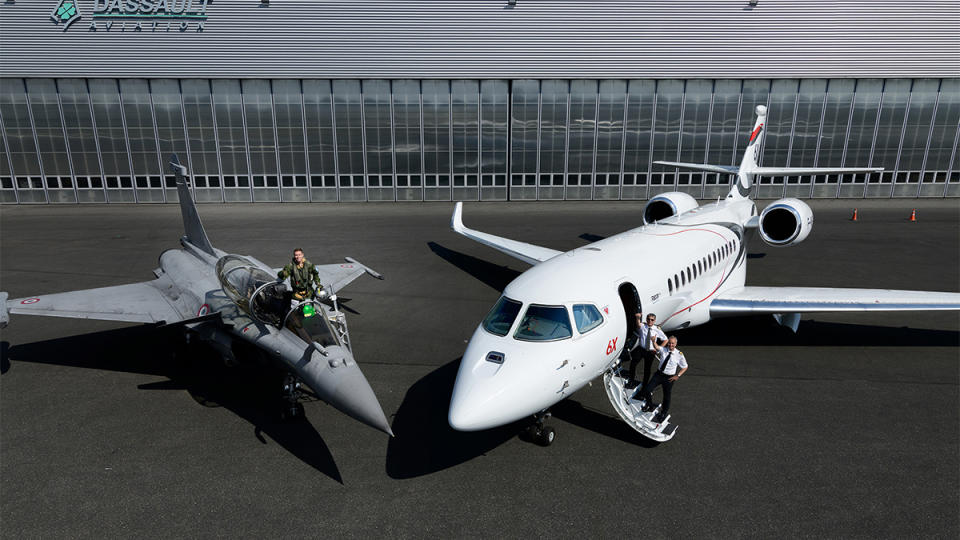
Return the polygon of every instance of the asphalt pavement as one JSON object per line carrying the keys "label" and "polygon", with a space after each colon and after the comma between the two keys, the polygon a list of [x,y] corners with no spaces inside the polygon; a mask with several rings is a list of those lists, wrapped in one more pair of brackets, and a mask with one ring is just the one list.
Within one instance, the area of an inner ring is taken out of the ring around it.
{"label": "asphalt pavement", "polygon": [[[449,231],[450,202],[328,205],[200,205],[200,214],[214,246],[281,266],[298,246],[318,265],[351,256],[384,274],[383,282],[363,276],[342,292],[356,357],[397,433],[393,440],[318,401],[306,404],[307,422],[281,423],[271,408],[275,382],[260,366],[226,367],[201,348],[176,356],[173,336],[152,326],[14,315],[0,335],[0,532],[2,538],[201,537],[896,537],[959,537],[960,519],[960,313],[824,314],[804,316],[796,336],[764,317],[722,320],[677,333],[691,369],[674,390],[673,418],[680,428],[673,440],[657,446],[619,421],[598,382],[576,393],[553,409],[558,440],[546,449],[518,439],[518,424],[480,433],[455,433],[445,422],[455,372],[468,339],[503,287],[528,266]],[[813,232],[800,246],[773,249],[759,243],[749,246],[748,284],[960,291],[960,201],[952,200],[817,201]],[[17,297],[149,280],[162,250],[177,248],[183,225],[176,205],[0,207],[0,288]],[[644,202],[466,203],[463,220],[473,228],[556,249],[570,249],[639,225]],[[848,220],[857,205],[860,221]],[[907,221],[914,207],[919,221]]]}

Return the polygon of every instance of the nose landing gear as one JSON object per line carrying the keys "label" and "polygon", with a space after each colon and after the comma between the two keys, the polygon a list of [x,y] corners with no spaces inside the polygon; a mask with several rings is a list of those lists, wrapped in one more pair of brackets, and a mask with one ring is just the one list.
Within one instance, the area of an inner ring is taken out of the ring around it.
{"label": "nose landing gear", "polygon": [[281,420],[292,420],[303,417],[304,413],[304,408],[300,400],[303,394],[301,387],[301,383],[294,375],[287,373],[284,378],[282,388],[282,398],[283,402],[280,415]]}
{"label": "nose landing gear", "polygon": [[527,427],[521,434],[521,438],[529,442],[534,442],[544,447],[549,446],[553,443],[556,437],[556,432],[553,427],[544,425],[545,419],[550,417],[551,413],[546,410],[535,415],[535,419],[534,423]]}

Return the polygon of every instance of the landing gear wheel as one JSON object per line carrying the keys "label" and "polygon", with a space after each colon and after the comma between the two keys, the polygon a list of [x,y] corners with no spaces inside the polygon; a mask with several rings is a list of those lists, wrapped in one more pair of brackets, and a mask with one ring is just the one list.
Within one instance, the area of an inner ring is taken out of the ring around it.
{"label": "landing gear wheel", "polygon": [[540,430],[536,438],[536,443],[544,447],[549,446],[553,443],[556,437],[556,433],[554,427],[546,426]]}
{"label": "landing gear wheel", "polygon": [[302,395],[301,384],[299,380],[291,374],[287,374],[284,378],[282,389],[282,394],[283,402],[281,410],[280,419],[286,421],[304,417],[304,407],[299,401]]}
{"label": "landing gear wheel", "polygon": [[525,441],[535,443],[541,446],[548,446],[552,444],[557,436],[554,428],[549,426],[544,426],[544,420],[550,417],[551,413],[545,410],[535,415],[533,423],[525,428],[520,434],[520,438]]}

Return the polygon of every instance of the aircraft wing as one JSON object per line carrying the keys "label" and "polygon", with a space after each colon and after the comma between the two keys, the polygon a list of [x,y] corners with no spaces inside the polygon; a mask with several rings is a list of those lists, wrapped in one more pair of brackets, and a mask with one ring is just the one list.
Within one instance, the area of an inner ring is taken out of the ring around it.
{"label": "aircraft wing", "polygon": [[710,304],[711,317],[756,314],[777,314],[823,312],[907,311],[948,310],[960,310],[960,293],[850,288],[774,287],[761,287],[748,286],[728,290],[718,295]]}
{"label": "aircraft wing", "polygon": [[330,293],[334,294],[365,273],[380,280],[384,279],[382,275],[351,257],[345,257],[345,263],[339,264],[315,265],[321,281]]}
{"label": "aircraft wing", "polygon": [[9,313],[86,319],[146,323],[175,322],[185,319],[176,308],[173,299],[164,293],[173,291],[173,285],[165,276],[153,281],[13,299],[7,301],[7,293],[0,293],[0,326],[5,326]]}
{"label": "aircraft wing", "polygon": [[457,202],[451,220],[451,228],[459,234],[511,256],[533,265],[543,262],[563,253],[555,250],[509,239],[473,230],[465,226],[462,221],[462,202]]}

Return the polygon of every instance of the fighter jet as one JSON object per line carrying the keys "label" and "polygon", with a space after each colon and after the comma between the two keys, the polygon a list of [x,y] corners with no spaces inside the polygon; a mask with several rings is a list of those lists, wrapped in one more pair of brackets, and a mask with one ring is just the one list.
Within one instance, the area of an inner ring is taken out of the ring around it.
{"label": "fighter jet", "polygon": [[[960,293],[887,290],[745,286],[747,243],[755,233],[769,246],[791,246],[803,241],[811,231],[814,215],[807,204],[791,197],[770,203],[760,214],[749,194],[755,175],[773,176],[873,172],[876,168],[776,168],[758,166],[767,108],[757,106],[757,119],[739,167],[657,161],[662,165],[737,176],[725,199],[701,207],[688,193],[664,193],[650,199],[644,208],[642,226],[565,253],[469,229],[462,222],[462,202],[456,205],[450,224],[454,231],[534,266],[507,285],[503,294],[470,339],[458,370],[447,417],[452,428],[463,431],[482,430],[532,417],[528,436],[545,445],[552,443],[556,430],[542,424],[551,406],[603,375],[607,394],[618,415],[642,435],[660,442],[671,439],[677,428],[668,418],[657,421],[655,411],[643,411],[645,402],[634,399],[618,366],[623,350],[636,329],[635,312],[658,313],[663,330],[669,331],[701,325],[716,317],[769,314],[796,332],[801,313],[960,309]],[[656,264],[650,263],[649,254],[670,254],[658,257]]]}
{"label": "fighter jet", "polygon": [[364,273],[382,279],[382,275],[349,257],[344,264],[316,265],[322,285],[321,298],[294,302],[286,284],[277,278],[278,271],[250,256],[226,253],[212,246],[203,227],[186,180],[187,171],[174,154],[172,159],[185,233],[180,239],[181,249],[172,249],[161,253],[153,281],[61,293],[31,296],[9,300],[6,292],[0,293],[0,328],[9,324],[9,313],[157,324],[181,329],[187,340],[201,340],[212,346],[228,364],[238,361],[233,352],[244,342],[288,372],[279,391],[283,397],[281,415],[294,418],[303,414],[301,384],[305,384],[315,395],[351,417],[388,434],[393,434],[376,396],[354,359],[345,317],[338,305],[336,293]]}

